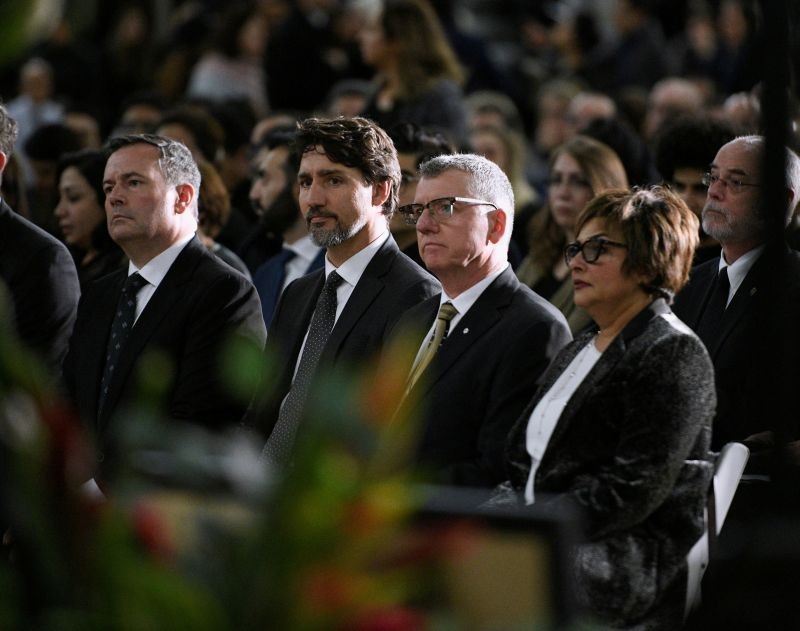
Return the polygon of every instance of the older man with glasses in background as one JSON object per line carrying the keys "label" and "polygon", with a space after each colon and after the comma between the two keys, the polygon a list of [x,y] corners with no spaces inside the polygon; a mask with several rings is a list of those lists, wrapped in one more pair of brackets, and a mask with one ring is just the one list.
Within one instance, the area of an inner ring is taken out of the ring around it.
{"label": "older man with glasses in background", "polygon": [[777,213],[783,225],[787,225],[800,196],[800,159],[792,150],[786,149],[786,206],[776,209],[764,209],[765,194],[762,175],[765,142],[762,136],[745,136],[734,139],[720,148],[703,180],[708,189],[708,197],[702,212],[702,229],[722,245],[721,256],[693,268],[689,283],[676,298],[674,312],[696,331],[708,349],[715,367],[718,402],[713,429],[712,448],[718,449],[729,441],[744,441],[752,450],[750,471],[769,474],[780,460],[773,457],[777,445],[799,440],[796,387],[800,309],[800,255],[788,249],[781,235],[775,235],[768,212]]}
{"label": "older man with glasses in background", "polygon": [[514,195],[507,177],[498,166],[481,156],[467,154],[441,155],[422,164],[414,202],[398,209],[408,222],[416,225],[420,254],[426,266],[441,281],[443,292],[406,311],[393,332],[400,339],[411,340],[416,356],[409,356],[409,372],[405,396],[396,414],[399,423],[412,418],[421,423],[415,458],[436,483],[488,487],[504,479],[503,454],[506,436],[535,391],[537,379],[558,351],[572,338],[563,315],[556,308],[518,281],[507,259],[513,219]]}

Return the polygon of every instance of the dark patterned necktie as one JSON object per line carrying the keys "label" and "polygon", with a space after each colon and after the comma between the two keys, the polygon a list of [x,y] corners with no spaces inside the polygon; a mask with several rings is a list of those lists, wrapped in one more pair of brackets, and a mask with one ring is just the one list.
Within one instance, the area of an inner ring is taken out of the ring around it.
{"label": "dark patterned necktie", "polygon": [[704,343],[709,351],[713,350],[718,341],[722,326],[722,320],[727,304],[730,287],[727,271],[727,266],[718,272],[718,274],[710,296],[697,327],[696,333]]}
{"label": "dark patterned necktie", "polygon": [[281,407],[278,420],[261,454],[277,466],[284,466],[289,460],[311,381],[315,373],[321,355],[334,325],[337,306],[336,290],[342,279],[335,270],[328,277],[317,302],[296,374],[290,389]]}
{"label": "dark patterned necktie", "polygon": [[102,378],[98,401],[98,418],[102,411],[113,375],[120,356],[135,321],[136,305],[136,297],[140,289],[149,283],[138,272],[129,276],[125,281],[112,325],[107,349],[105,366]]}
{"label": "dark patterned necktie", "polygon": [[446,336],[448,331],[450,322],[454,316],[458,313],[457,309],[449,302],[445,302],[440,308],[438,313],[433,335],[429,343],[424,352],[418,358],[411,370],[406,389],[406,394],[411,390],[433,359]]}

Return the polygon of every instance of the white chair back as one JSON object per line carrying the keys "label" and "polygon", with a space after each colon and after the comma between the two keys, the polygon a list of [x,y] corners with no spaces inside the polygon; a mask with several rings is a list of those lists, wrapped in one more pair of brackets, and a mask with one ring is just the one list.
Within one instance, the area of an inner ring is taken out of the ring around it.
{"label": "white chair back", "polygon": [[713,506],[715,513],[715,536],[719,534],[726,518],[749,456],[749,449],[742,443],[732,442],[724,445],[716,460],[713,481],[708,493],[713,495],[713,501],[708,503],[705,512],[706,529],[687,555],[687,564],[688,568],[685,617],[689,615],[701,602],[701,580],[708,565],[710,556],[708,506]]}

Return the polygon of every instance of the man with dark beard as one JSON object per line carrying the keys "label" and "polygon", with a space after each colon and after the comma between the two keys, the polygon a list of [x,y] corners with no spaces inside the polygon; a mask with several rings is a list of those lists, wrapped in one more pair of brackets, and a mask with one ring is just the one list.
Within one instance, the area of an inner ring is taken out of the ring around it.
{"label": "man with dark beard", "polygon": [[401,176],[396,150],[387,133],[370,120],[357,117],[325,120],[310,118],[298,124],[294,147],[300,157],[298,176],[300,208],[314,243],[327,249],[324,269],[303,276],[286,287],[278,303],[268,333],[267,352],[275,362],[277,375],[263,410],[261,428],[269,438],[264,450],[265,458],[279,467],[291,459],[295,436],[302,428],[302,418],[309,399],[315,395],[314,380],[324,371],[360,365],[378,354],[393,324],[406,309],[440,292],[439,282],[399,251],[387,225],[396,207]]}
{"label": "man with dark beard", "polygon": [[702,229],[722,245],[721,256],[693,268],[689,283],[676,298],[674,312],[694,330],[706,345],[715,367],[718,404],[713,428],[712,448],[717,449],[729,441],[744,441],[752,450],[749,470],[772,474],[779,461],[773,454],[787,455],[791,452],[774,448],[800,439],[796,401],[796,362],[800,352],[798,348],[798,320],[800,316],[800,254],[789,250],[768,214],[780,215],[781,228],[787,224],[800,197],[800,159],[792,150],[786,149],[786,206],[776,209],[763,209],[765,196],[762,175],[765,139],[760,136],[737,137],[721,147],[703,180],[708,187],[708,197],[702,212]]}
{"label": "man with dark beard", "polygon": [[294,280],[323,266],[325,251],[312,241],[297,202],[299,190],[297,183],[298,157],[293,151],[294,128],[282,127],[271,131],[263,140],[252,161],[254,170],[249,199],[260,218],[262,229],[283,238],[282,251],[267,259],[256,271],[252,280],[260,297],[265,324],[268,328],[282,290]]}

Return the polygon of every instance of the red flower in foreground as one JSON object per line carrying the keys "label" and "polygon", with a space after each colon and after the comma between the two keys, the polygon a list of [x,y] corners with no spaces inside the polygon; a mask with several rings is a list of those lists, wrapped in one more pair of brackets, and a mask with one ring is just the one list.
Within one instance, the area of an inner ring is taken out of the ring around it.
{"label": "red flower in foreground", "polygon": [[154,509],[148,506],[143,502],[138,502],[134,507],[132,513],[133,530],[137,540],[151,556],[159,560],[166,560],[173,556],[174,549],[173,544],[166,524]]}
{"label": "red flower in foreground", "polygon": [[425,618],[422,613],[408,608],[395,607],[370,611],[363,614],[356,620],[344,626],[341,631],[423,631],[427,627]]}

